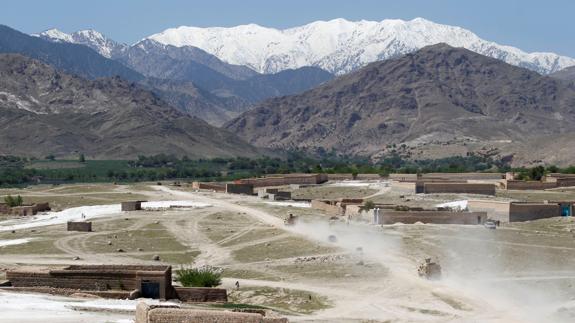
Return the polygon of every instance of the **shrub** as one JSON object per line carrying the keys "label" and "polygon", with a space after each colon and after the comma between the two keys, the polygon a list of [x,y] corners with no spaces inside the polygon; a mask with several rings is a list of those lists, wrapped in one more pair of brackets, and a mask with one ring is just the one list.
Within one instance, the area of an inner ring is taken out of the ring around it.
{"label": "shrub", "polygon": [[6,204],[10,207],[14,207],[23,205],[23,198],[19,195],[16,197],[15,198],[10,195],[7,195],[4,200]]}
{"label": "shrub", "polygon": [[373,201],[369,200],[365,201],[363,206],[360,207],[360,209],[362,212],[366,212],[370,210],[375,208],[375,203]]}
{"label": "shrub", "polygon": [[209,266],[196,267],[198,268],[188,267],[190,268],[183,267],[180,269],[176,270],[176,281],[180,282],[184,287],[213,287],[217,286],[221,284],[222,269],[220,268]]}

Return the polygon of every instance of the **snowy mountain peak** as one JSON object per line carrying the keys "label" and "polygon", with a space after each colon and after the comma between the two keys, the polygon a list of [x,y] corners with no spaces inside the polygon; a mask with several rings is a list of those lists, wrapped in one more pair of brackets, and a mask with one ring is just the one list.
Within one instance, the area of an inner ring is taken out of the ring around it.
{"label": "snowy mountain peak", "polygon": [[63,32],[55,28],[54,28],[42,32],[38,34],[34,34],[33,36],[35,36],[45,38],[49,38],[53,40],[53,41],[68,42],[73,42],[73,39],[71,35]]}
{"label": "snowy mountain peak", "polygon": [[95,50],[102,55],[110,59],[115,53],[120,52],[126,49],[128,45],[121,44],[109,39],[99,32],[92,29],[81,30],[71,34],[67,34],[56,29],[51,29],[33,36],[37,36],[51,41],[60,42],[65,42],[79,44],[87,46]]}
{"label": "snowy mountain peak", "polygon": [[232,27],[216,27],[204,28],[183,26],[169,29],[146,38],[164,44],[178,47],[189,46],[198,47],[228,63],[247,66],[262,73],[272,73],[307,66],[315,66],[337,74],[343,74],[361,67],[371,62],[394,57],[415,51],[423,47],[439,43],[445,43],[455,47],[462,47],[484,55],[499,59],[511,64],[531,69],[543,74],[547,74],[575,64],[575,59],[551,53],[527,53],[513,47],[500,45],[480,38],[472,32],[463,28],[435,23],[423,18],[418,18],[408,21],[397,19],[383,20],[379,22],[362,20],[354,22],[340,18],[327,21],[318,21],[305,25],[282,30],[251,24]]}

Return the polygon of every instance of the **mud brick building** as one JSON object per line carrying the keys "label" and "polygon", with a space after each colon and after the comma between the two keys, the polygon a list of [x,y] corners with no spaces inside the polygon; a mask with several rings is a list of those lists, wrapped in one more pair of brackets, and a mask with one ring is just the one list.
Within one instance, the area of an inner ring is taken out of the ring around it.
{"label": "mud brick building", "polygon": [[575,202],[571,201],[523,202],[507,202],[484,200],[470,200],[468,203],[468,208],[473,211],[484,211],[488,213],[488,218],[494,220],[505,222],[520,222],[562,216],[573,216],[573,206]]}
{"label": "mud brick building", "polygon": [[226,184],[226,193],[231,194],[238,194],[253,195],[254,193],[254,186],[253,184],[237,183],[230,183]]}
{"label": "mud brick building", "polygon": [[8,206],[7,205],[1,209],[7,209],[5,213],[16,216],[28,216],[35,215],[40,212],[45,212],[51,210],[49,203],[34,203],[36,204],[27,205],[15,206],[17,207],[5,208]]}
{"label": "mud brick building", "polygon": [[172,285],[172,271],[171,266],[117,265],[73,265],[57,268],[49,268],[41,269],[35,268],[14,270],[6,272],[6,278],[12,286],[3,289],[16,289],[26,291],[46,291],[42,288],[48,288],[47,292],[56,293],[60,290],[72,290],[104,297],[121,298],[132,298],[141,297],[159,299],[179,299],[186,302],[227,302],[227,293],[226,289],[210,288],[196,288],[178,287]]}
{"label": "mud brick building", "polygon": [[125,202],[121,202],[121,210],[124,211],[131,211],[142,210],[142,202],[146,202],[144,201],[127,201]]}
{"label": "mud brick building", "polygon": [[67,224],[67,231],[90,232],[92,232],[92,222],[80,222],[68,221]]}

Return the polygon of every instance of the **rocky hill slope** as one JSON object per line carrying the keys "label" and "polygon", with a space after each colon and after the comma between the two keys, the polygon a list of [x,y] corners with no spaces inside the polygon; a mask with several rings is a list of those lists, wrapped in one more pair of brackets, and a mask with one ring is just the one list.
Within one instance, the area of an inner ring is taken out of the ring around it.
{"label": "rocky hill slope", "polygon": [[63,73],[39,61],[15,54],[1,54],[0,59],[0,151],[5,154],[42,157],[47,154],[66,155],[81,153],[98,158],[131,158],[136,156],[163,153],[194,157],[239,156],[256,156],[259,151],[227,131],[216,128],[199,119],[192,117],[169,106],[152,93],[143,89],[138,85],[116,78],[100,79],[93,81]]}
{"label": "rocky hill slope", "polygon": [[543,159],[550,161],[575,160],[575,153],[555,154],[536,150],[530,143],[536,141],[545,146],[552,146],[558,138],[573,136],[575,129],[575,88],[572,84],[541,75],[464,49],[438,44],[399,58],[373,63],[355,72],[343,76],[303,94],[268,100],[227,124],[226,128],[258,146],[288,149],[304,149],[317,152],[334,150],[338,154],[368,155],[375,158],[391,153],[399,153],[411,158],[434,158],[453,155],[464,155],[470,152],[492,154],[514,159],[517,163],[528,163]]}

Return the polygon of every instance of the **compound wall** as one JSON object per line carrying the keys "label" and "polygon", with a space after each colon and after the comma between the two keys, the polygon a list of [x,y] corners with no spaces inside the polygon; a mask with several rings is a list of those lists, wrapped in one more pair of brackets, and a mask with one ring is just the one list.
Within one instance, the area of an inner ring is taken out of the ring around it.
{"label": "compound wall", "polygon": [[250,184],[226,184],[226,193],[233,194],[240,194],[253,195],[254,193],[254,185]]}
{"label": "compound wall", "polygon": [[528,203],[511,203],[510,206],[509,218],[509,222],[513,222],[528,221],[546,218],[561,216],[561,206],[558,204],[550,204]]}
{"label": "compound wall", "polygon": [[70,221],[68,222],[67,223],[67,231],[91,232],[92,230],[92,222],[74,222]]}
{"label": "compound wall", "polygon": [[462,212],[440,211],[403,211],[381,210],[380,209],[379,224],[391,224],[398,223],[411,224],[419,222],[423,223],[444,224],[463,224],[474,225],[483,223],[487,218],[487,212]]}
{"label": "compound wall", "polygon": [[430,183],[423,183],[423,193],[428,194],[445,193],[468,194],[495,195],[495,185],[491,184],[467,183]]}

